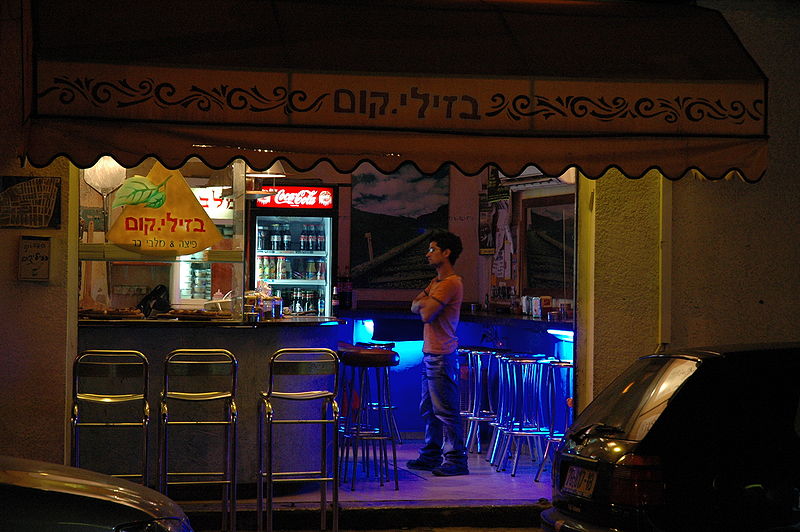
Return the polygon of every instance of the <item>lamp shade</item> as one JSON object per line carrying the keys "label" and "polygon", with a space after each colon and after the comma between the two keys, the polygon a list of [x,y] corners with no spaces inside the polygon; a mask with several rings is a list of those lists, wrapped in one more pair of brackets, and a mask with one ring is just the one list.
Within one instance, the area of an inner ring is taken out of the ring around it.
{"label": "lamp shade", "polygon": [[84,179],[87,184],[103,196],[109,194],[118,188],[124,181],[126,177],[126,171],[124,167],[120,165],[110,156],[102,156],[93,167],[87,168],[84,172]]}

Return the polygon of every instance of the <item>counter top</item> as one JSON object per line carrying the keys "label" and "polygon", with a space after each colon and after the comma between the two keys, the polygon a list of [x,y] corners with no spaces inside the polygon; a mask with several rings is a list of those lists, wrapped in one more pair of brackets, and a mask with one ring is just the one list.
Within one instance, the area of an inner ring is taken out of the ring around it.
{"label": "counter top", "polygon": [[93,326],[110,327],[146,327],[150,328],[169,327],[195,327],[210,327],[227,328],[250,329],[279,326],[284,327],[334,325],[344,324],[346,320],[335,317],[302,316],[289,318],[271,318],[253,323],[227,319],[180,319],[176,318],[166,319],[109,319],[105,320],[95,319],[78,319],[79,327]]}
{"label": "counter top", "polygon": [[[519,314],[495,313],[480,311],[474,312],[467,310],[462,310],[459,321],[511,326],[543,331],[547,329],[574,330],[574,321],[550,321]],[[400,319],[419,320],[419,316],[407,310],[397,309],[350,309],[344,310],[340,309],[335,311],[338,318],[363,319]]]}

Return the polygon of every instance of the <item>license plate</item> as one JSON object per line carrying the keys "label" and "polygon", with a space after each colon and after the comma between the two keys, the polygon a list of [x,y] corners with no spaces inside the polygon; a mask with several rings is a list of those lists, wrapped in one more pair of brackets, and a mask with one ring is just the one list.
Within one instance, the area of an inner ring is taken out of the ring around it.
{"label": "license plate", "polygon": [[570,466],[562,489],[565,492],[587,498],[591,498],[595,485],[597,476],[596,472],[576,466]]}

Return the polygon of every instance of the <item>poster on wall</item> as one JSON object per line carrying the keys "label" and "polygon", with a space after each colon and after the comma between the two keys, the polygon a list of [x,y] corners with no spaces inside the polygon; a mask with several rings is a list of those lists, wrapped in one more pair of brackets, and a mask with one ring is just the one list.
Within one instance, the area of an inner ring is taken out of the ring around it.
{"label": "poster on wall", "polygon": [[419,288],[429,281],[434,272],[425,259],[430,234],[437,229],[448,228],[449,202],[449,168],[444,167],[434,174],[422,174],[412,165],[404,165],[392,174],[384,175],[369,167],[352,175],[351,276],[354,287],[361,288],[406,289]]}
{"label": "poster on wall", "polygon": [[0,176],[0,228],[51,228],[56,229],[60,227],[60,194],[61,180],[57,177],[7,176]]}
{"label": "poster on wall", "polygon": [[495,251],[495,236],[496,204],[489,203],[487,193],[481,193],[479,201],[479,255],[493,255]]}
{"label": "poster on wall", "polygon": [[488,167],[487,190],[487,196],[488,202],[492,203],[510,200],[511,196],[510,187],[502,185],[498,169],[495,167]]}

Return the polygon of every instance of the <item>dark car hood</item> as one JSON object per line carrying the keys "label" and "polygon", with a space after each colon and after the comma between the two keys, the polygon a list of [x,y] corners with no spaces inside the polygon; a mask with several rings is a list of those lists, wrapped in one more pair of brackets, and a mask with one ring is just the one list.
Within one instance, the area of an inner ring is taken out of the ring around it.
{"label": "dark car hood", "polygon": [[0,484],[10,485],[46,491],[77,495],[121,504],[141,511],[153,517],[185,517],[183,510],[170,499],[156,491],[135,483],[86,470],[50,463],[0,455]]}

